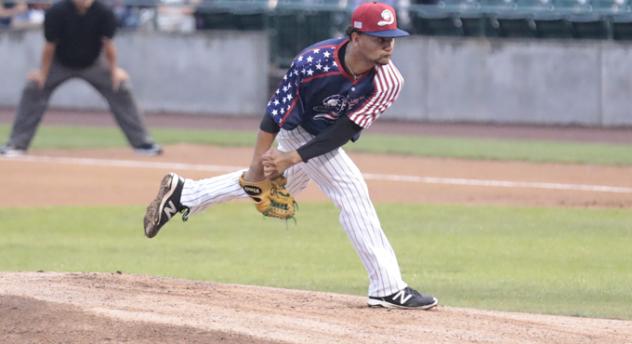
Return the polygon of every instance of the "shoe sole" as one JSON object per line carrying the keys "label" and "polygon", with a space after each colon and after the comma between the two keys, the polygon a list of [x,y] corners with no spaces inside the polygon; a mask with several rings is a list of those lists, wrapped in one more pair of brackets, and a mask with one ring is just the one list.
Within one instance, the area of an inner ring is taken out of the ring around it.
{"label": "shoe sole", "polygon": [[161,220],[163,209],[168,198],[172,196],[178,184],[178,178],[174,173],[170,173],[161,180],[160,188],[156,197],[147,208],[144,220],[145,235],[149,238],[155,237],[158,233],[160,229],[158,226]]}
{"label": "shoe sole", "polygon": [[385,301],[373,299],[368,299],[368,306],[373,308],[382,307],[380,308],[399,309],[408,309],[415,310],[413,309],[424,310],[428,310],[433,308],[438,305],[438,300],[434,297],[434,302],[431,304],[420,306],[414,307],[410,307],[393,304]]}

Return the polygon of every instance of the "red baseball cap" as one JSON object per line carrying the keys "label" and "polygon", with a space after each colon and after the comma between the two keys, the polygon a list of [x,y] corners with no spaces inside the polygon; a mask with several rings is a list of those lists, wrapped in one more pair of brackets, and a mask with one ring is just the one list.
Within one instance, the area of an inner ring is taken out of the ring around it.
{"label": "red baseball cap", "polygon": [[368,2],[357,7],[352,14],[352,27],[362,33],[373,36],[391,38],[398,37],[409,36],[409,33],[397,27],[396,11],[390,5],[376,2]]}

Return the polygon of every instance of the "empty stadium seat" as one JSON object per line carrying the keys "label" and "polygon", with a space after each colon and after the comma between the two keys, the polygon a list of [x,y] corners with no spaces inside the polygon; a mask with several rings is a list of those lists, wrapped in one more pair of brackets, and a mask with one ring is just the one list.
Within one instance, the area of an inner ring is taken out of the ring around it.
{"label": "empty stadium seat", "polygon": [[448,24],[456,28],[457,33],[467,36],[490,36],[492,31],[489,23],[482,10],[482,5],[480,0],[440,0],[438,4],[442,11],[451,13],[452,21]]}
{"label": "empty stadium seat", "polygon": [[576,38],[599,39],[603,39],[608,38],[609,34],[608,22],[600,15],[595,13],[587,13],[585,14],[574,14],[569,16],[568,19],[571,24],[573,32],[573,36]]}
{"label": "empty stadium seat", "polygon": [[573,32],[571,24],[559,13],[552,11],[550,12],[543,12],[535,14],[534,18],[536,30],[536,36],[539,38],[573,38]]}
{"label": "empty stadium seat", "polygon": [[617,40],[632,40],[632,13],[627,13],[625,14],[614,15],[611,19],[610,23],[612,31],[612,37]]}
{"label": "empty stadium seat", "polygon": [[529,18],[519,11],[517,2],[513,0],[480,0],[482,10],[488,19],[488,26],[495,36],[506,37],[533,37],[532,30],[529,24]]}
{"label": "empty stadium seat", "polygon": [[472,14],[461,14],[459,18],[461,22],[463,36],[480,37],[484,36],[489,37],[497,36],[497,31],[491,24],[487,17],[482,14],[470,13]]}
{"label": "empty stadium seat", "polygon": [[437,10],[438,11],[416,12],[410,12],[411,23],[414,31],[414,33],[428,35],[451,36],[459,36],[463,34],[463,25],[459,18],[448,12]]}
{"label": "empty stadium seat", "polygon": [[515,14],[505,13],[499,15],[492,19],[498,23],[495,25],[498,29],[498,35],[502,37],[523,38],[536,37],[536,26],[533,19],[522,14]]}

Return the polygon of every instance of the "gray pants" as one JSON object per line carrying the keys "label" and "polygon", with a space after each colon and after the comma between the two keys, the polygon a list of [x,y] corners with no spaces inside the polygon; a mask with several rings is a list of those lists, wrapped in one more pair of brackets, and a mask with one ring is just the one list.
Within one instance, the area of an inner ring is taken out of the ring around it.
{"label": "gray pants", "polygon": [[137,148],[143,145],[153,143],[145,127],[144,123],[133,98],[128,81],[123,82],[117,91],[113,91],[110,70],[104,59],[100,58],[92,65],[82,69],[74,69],[68,68],[55,61],[51,65],[48,77],[43,88],[39,88],[36,82],[29,80],[23,90],[8,145],[18,149],[26,150],[30,145],[39,124],[48,106],[50,97],[56,88],[64,82],[72,78],[80,78],[88,82],[105,98],[118,124],[121,128],[131,146]]}

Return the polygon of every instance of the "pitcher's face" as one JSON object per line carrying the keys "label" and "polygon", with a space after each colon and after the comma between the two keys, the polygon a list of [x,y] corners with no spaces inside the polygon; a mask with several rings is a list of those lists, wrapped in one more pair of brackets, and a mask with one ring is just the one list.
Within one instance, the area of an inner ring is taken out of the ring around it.
{"label": "pitcher's face", "polygon": [[387,38],[372,36],[360,33],[357,38],[357,46],[360,53],[369,61],[377,65],[384,65],[389,63],[394,49],[395,42],[394,38]]}

